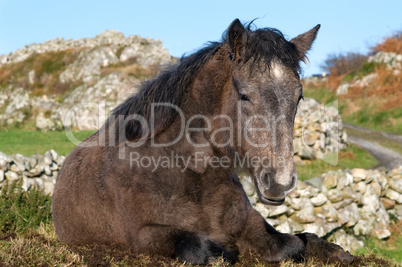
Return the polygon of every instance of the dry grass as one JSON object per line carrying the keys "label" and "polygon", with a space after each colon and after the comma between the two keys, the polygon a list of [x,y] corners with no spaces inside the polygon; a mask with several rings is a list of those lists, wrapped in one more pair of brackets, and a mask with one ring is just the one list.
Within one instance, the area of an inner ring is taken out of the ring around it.
{"label": "dry grass", "polygon": [[101,73],[101,77],[105,76],[110,73],[117,72],[121,73],[125,76],[133,76],[138,79],[141,80],[148,79],[155,75],[159,72],[159,68],[158,65],[153,65],[149,67],[145,67],[147,68],[141,66],[137,63],[137,59],[134,57],[122,62],[120,62],[116,64],[112,64],[106,67],[102,68]]}
{"label": "dry grass", "polygon": [[337,76],[349,73],[354,70],[355,70],[359,68],[367,61],[367,56],[359,53],[348,52],[350,53],[340,54],[330,54],[325,61],[323,66],[322,67],[327,70],[332,74]]}
{"label": "dry grass", "polygon": [[[384,65],[372,63],[367,63],[368,56],[362,54],[350,52],[351,53],[337,54],[332,54],[328,56],[323,65],[322,68],[328,70],[330,74],[326,83],[324,86],[334,91],[342,82],[360,78],[370,73],[376,72],[378,75],[370,88],[363,88],[355,87],[350,90],[349,96],[357,95],[361,97],[362,95],[366,96],[375,95],[383,97],[384,96],[395,99],[394,101],[388,102],[383,107],[391,108],[401,106],[402,92],[401,82],[402,76],[402,72],[396,75]],[[375,53],[380,51],[385,52],[392,52],[398,54],[402,54],[402,32],[399,32],[390,37],[387,37],[384,41],[373,47],[370,49]]]}
{"label": "dry grass", "polygon": [[388,70],[386,66],[382,65],[375,70],[378,75],[374,81],[374,82],[368,89],[368,96],[374,95],[381,98],[385,98],[388,100],[380,107],[383,111],[402,106],[402,71],[395,75],[392,70]]}
{"label": "dry grass", "polygon": [[70,250],[67,246],[60,243],[57,239],[52,226],[46,226],[42,225],[36,230],[23,235],[10,235],[0,239],[0,265],[3,266],[70,266],[78,266],[83,265],[83,260],[82,256]]}
{"label": "dry grass", "polygon": [[[0,266],[172,266],[179,267],[188,266],[176,260],[160,256],[140,255],[134,255],[129,251],[117,245],[99,245],[71,246],[64,244],[58,240],[54,232],[53,224],[47,225],[42,225],[37,229],[24,234],[11,234],[0,236]],[[233,266],[238,267],[246,267],[250,266],[259,267],[267,266],[278,267],[304,267],[343,266],[340,264],[327,264],[311,259],[304,263],[295,263],[291,261],[286,261],[278,263],[268,263],[263,260],[257,255],[250,253],[240,257],[239,261]],[[383,258],[372,254],[356,257],[352,266],[401,266],[395,261]],[[227,267],[232,265],[222,259],[218,259],[209,266],[218,267]]]}
{"label": "dry grass", "polygon": [[355,86],[349,89],[347,94],[340,97],[341,98],[361,99],[362,97],[366,98],[370,98],[374,97],[376,102],[380,100],[385,100],[380,107],[382,111],[391,109],[402,106],[402,72],[396,73],[391,69],[388,69],[386,65],[379,65],[374,68],[374,71],[377,75],[369,85],[364,87],[360,86]]}
{"label": "dry grass", "polygon": [[367,60],[368,56],[358,53],[349,52],[351,53],[337,54],[330,54],[327,58],[322,66],[322,68],[329,72],[330,74],[328,78],[326,86],[334,90],[340,85],[343,80],[345,76],[350,74],[361,68]]}
{"label": "dry grass", "polygon": [[373,48],[373,51],[377,52],[378,51],[389,52],[393,52],[398,54],[402,54],[402,31],[398,32],[392,36],[385,39],[384,41]]}

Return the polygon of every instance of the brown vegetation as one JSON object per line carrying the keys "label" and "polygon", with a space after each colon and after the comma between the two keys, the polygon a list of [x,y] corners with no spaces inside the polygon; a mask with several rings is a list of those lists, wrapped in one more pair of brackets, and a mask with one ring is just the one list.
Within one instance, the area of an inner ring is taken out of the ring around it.
{"label": "brown vegetation", "polygon": [[133,76],[138,79],[141,80],[148,79],[153,76],[154,76],[159,72],[159,68],[157,65],[153,65],[148,67],[144,67],[140,66],[137,62],[137,58],[133,57],[123,62],[120,62],[116,64],[112,64],[106,67],[102,68],[101,73],[102,77],[107,75],[113,72],[117,72],[122,73],[126,76]]}
{"label": "brown vegetation", "polygon": [[368,86],[361,86],[357,85],[350,87],[348,93],[345,95],[340,96],[340,99],[347,99],[352,101],[357,100],[364,98],[367,101],[372,98],[377,103],[376,107],[379,111],[383,111],[392,109],[397,107],[401,107],[402,103],[402,92],[401,88],[402,80],[402,72],[394,73],[392,69],[388,69],[386,65],[379,65],[374,68],[374,71],[377,75],[369,84]]}
{"label": "brown vegetation", "polygon": [[386,240],[386,244],[388,248],[398,249],[398,239],[402,234],[402,220],[399,220],[395,223],[391,223],[389,231],[390,229],[391,234],[390,238]]}
{"label": "brown vegetation", "polygon": [[393,52],[397,54],[402,54],[402,31],[400,31],[398,32],[392,36],[387,38],[381,43],[376,46],[372,49],[375,52],[381,51],[384,52]]}
{"label": "brown vegetation", "polygon": [[339,55],[333,54],[329,55],[325,61],[323,67],[329,71],[332,75],[339,76],[345,74],[347,74],[359,68],[366,62],[367,58],[367,56],[359,53],[355,53],[351,52],[350,53],[342,54],[337,54]]}
{"label": "brown vegetation", "polygon": [[[343,54],[333,54],[328,56],[322,67],[331,73],[324,84],[318,84],[322,87],[328,88],[333,92],[344,82],[352,82],[374,72],[377,76],[367,85],[362,86],[356,85],[350,87],[347,94],[339,97],[342,99],[346,99],[351,101],[360,100],[363,98],[375,98],[377,111],[383,111],[402,106],[402,71],[395,71],[384,64],[370,63],[366,62],[369,56],[357,53],[347,53]],[[375,53],[380,51],[387,52],[393,52],[398,54],[402,54],[402,33],[400,32],[387,38],[381,43],[370,49]]]}
{"label": "brown vegetation", "polygon": [[357,70],[362,67],[367,60],[368,56],[358,53],[349,52],[351,53],[339,54],[330,54],[324,62],[324,63],[321,67],[329,72],[330,74],[326,82],[325,86],[329,88],[334,91],[340,85],[343,80],[345,76]]}
{"label": "brown vegetation", "polygon": [[373,95],[386,98],[386,102],[381,105],[381,110],[387,110],[402,106],[402,71],[395,75],[392,70],[388,70],[385,66],[381,66],[376,69],[377,76],[374,82],[368,89],[368,94],[369,96]]}

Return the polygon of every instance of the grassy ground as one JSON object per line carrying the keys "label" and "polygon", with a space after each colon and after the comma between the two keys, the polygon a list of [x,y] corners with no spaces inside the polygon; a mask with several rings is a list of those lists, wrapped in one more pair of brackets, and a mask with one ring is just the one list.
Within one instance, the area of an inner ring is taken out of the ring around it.
{"label": "grassy ground", "polygon": [[309,87],[304,87],[303,89],[303,93],[304,97],[308,97],[316,99],[322,103],[324,104],[328,104],[334,101],[339,100],[338,96],[328,89],[324,88],[322,88],[318,89]]}
{"label": "grassy ground", "polygon": [[390,238],[386,241],[382,240],[379,240],[375,238],[367,238],[364,240],[365,246],[364,248],[356,252],[356,255],[363,255],[372,254],[381,255],[385,257],[390,259],[394,259],[402,264],[402,220],[392,224],[391,229],[392,234]]}
{"label": "grassy ground", "polygon": [[351,114],[344,117],[344,121],[351,124],[358,125],[365,128],[392,133],[402,134],[402,107],[399,107],[384,111],[375,111],[375,107],[371,106],[366,106],[368,107],[363,108],[356,112]]}
{"label": "grassy ground", "polygon": [[320,160],[315,160],[310,163],[302,165],[296,165],[296,167],[300,180],[306,180],[315,177],[320,177],[322,174],[331,170],[346,169],[361,168],[368,169],[373,167],[379,163],[371,154],[357,146],[351,143],[347,149],[339,152],[338,157],[338,164],[334,166]]}
{"label": "grassy ground", "polygon": [[[88,246],[69,246],[58,241],[51,226],[43,226],[25,235],[17,235],[8,237],[4,240],[0,240],[0,264],[3,266],[154,266],[173,266],[177,267],[192,266],[180,262],[176,260],[160,256],[142,255],[134,255],[120,246],[86,245]],[[314,260],[310,260],[305,263],[294,263],[290,261],[286,261],[278,263],[268,263],[263,261],[258,255],[249,254],[241,256],[235,267],[261,267],[265,266],[276,267],[322,267],[329,266],[338,267],[343,265],[335,264],[325,264]],[[365,256],[356,256],[355,261],[351,266],[379,266],[383,267],[400,266],[397,261],[376,255],[372,253]],[[229,263],[217,258],[217,260],[209,266],[218,267],[223,267],[234,266]]]}
{"label": "grassy ground", "polygon": [[[62,155],[68,154],[75,146],[67,137],[65,131],[44,132],[32,131],[26,131],[22,129],[13,129],[7,130],[0,131],[0,151],[6,154],[11,154],[18,153],[27,156],[38,153],[42,154],[50,149],[54,149],[58,153]],[[76,139],[83,140],[95,131],[79,131],[73,133]]]}

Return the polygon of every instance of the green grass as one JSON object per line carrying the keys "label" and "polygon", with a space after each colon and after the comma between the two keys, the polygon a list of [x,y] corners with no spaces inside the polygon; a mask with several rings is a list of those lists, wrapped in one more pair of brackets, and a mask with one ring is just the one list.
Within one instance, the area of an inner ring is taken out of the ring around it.
{"label": "green grass", "polygon": [[304,97],[307,97],[316,99],[322,103],[324,104],[328,104],[336,100],[338,100],[338,98],[335,93],[334,93],[328,89],[324,88],[314,89],[316,88],[310,88],[308,87],[303,89],[303,93]]}
{"label": "green grass", "polygon": [[26,232],[30,229],[37,229],[42,223],[47,224],[51,222],[51,199],[49,195],[46,195],[38,191],[34,188],[28,192],[23,190],[20,183],[11,183],[11,185],[4,183],[0,191],[0,233],[14,232],[19,233]]}
{"label": "green grass", "polygon": [[380,255],[384,257],[389,259],[393,259],[401,263],[402,265],[402,237],[401,235],[397,237],[397,242],[396,247],[389,247],[386,242],[379,240],[375,238],[367,238],[365,241],[365,248],[360,250],[355,254],[357,255],[366,255],[371,252],[372,253],[376,255]]}
{"label": "green grass", "polygon": [[392,109],[380,112],[375,112],[375,108],[367,106],[354,113],[343,118],[345,122],[356,125],[366,128],[381,131],[394,133],[398,134],[402,134],[402,107],[399,107]]}
{"label": "green grass", "polygon": [[370,153],[359,147],[351,143],[348,148],[339,152],[338,157],[338,164],[335,166],[329,164],[321,160],[317,159],[308,164],[302,165],[297,165],[296,167],[300,180],[306,180],[315,177],[320,177],[322,174],[331,170],[345,169],[360,168],[368,169],[373,167],[379,163]]}
{"label": "green grass", "polygon": [[393,259],[402,264],[402,237],[401,233],[402,221],[391,224],[391,231],[393,234],[390,239],[386,240],[380,240],[374,237],[368,237],[364,239],[365,246],[361,249],[356,252],[356,255],[362,255],[373,254],[382,256],[389,259]]}
{"label": "green grass", "polygon": [[[26,131],[15,129],[14,130],[4,131],[0,131],[0,151],[6,154],[11,154],[18,153],[27,156],[38,153],[41,154],[53,148],[58,153],[62,155],[68,154],[75,146],[67,137],[65,131],[57,132],[48,132]],[[352,144],[345,150],[340,152],[338,156],[338,165],[334,166],[320,160],[311,161],[311,164],[301,165],[296,166],[299,174],[299,179],[304,180],[309,179],[316,176],[320,176],[321,174],[330,170],[333,170],[349,168],[370,168],[374,166],[378,163],[374,157],[364,150]],[[93,131],[80,131],[76,132],[73,132],[74,137],[81,141],[93,133]]]}
{"label": "green grass", "polygon": [[[53,148],[58,154],[65,155],[71,152],[71,151],[75,146],[67,137],[64,131],[43,132],[35,131],[25,131],[21,129],[13,129],[11,130],[6,130],[0,131],[0,151],[6,154],[13,154],[18,153],[27,156],[39,153],[41,154]],[[75,138],[81,141],[92,134],[95,131],[78,131],[73,133]]]}
{"label": "green grass", "polygon": [[364,64],[358,69],[346,75],[343,79],[343,81],[348,82],[350,82],[357,78],[359,78],[359,79],[375,71],[376,66],[380,65],[379,64],[374,62],[367,62]]}

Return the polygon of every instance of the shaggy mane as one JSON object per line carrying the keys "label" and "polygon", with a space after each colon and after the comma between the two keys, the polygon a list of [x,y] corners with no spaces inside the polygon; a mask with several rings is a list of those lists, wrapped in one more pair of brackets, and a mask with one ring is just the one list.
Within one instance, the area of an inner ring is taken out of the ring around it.
{"label": "shaggy mane", "polygon": [[[214,42],[194,53],[188,56],[182,57],[179,62],[168,67],[159,74],[152,80],[143,83],[138,93],[128,98],[112,111],[110,119],[106,122],[105,127],[110,127],[114,124],[116,132],[121,131],[122,122],[116,123],[119,116],[124,118],[125,122],[125,138],[130,141],[134,141],[145,136],[151,137],[157,135],[170,125],[175,119],[177,112],[170,107],[160,106],[154,109],[155,113],[153,118],[151,112],[152,103],[168,103],[178,107],[182,104],[191,88],[196,75],[201,68],[213,57],[215,53],[226,41],[226,37],[223,37],[221,42]],[[250,62],[259,69],[262,61],[266,67],[270,67],[271,63],[274,58],[280,59],[284,65],[293,70],[297,75],[300,71],[300,67],[299,63],[300,59],[295,45],[287,41],[279,30],[270,28],[257,29],[253,31],[250,24],[246,25],[247,37],[247,42],[245,48],[245,53],[240,61],[235,64],[245,64]],[[149,125],[152,120],[155,122],[155,128],[153,134],[141,128],[141,123],[134,118],[142,118],[138,116],[142,116]]]}

